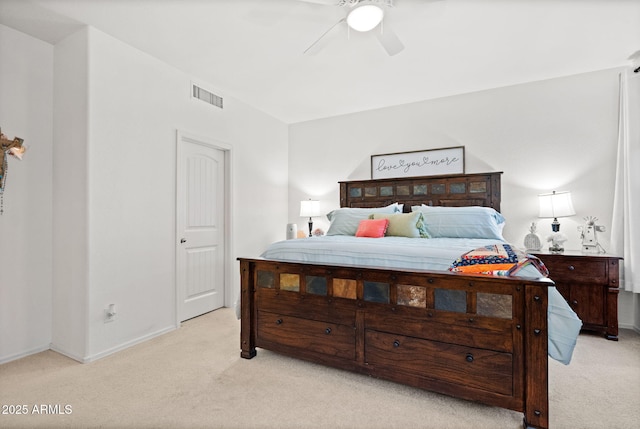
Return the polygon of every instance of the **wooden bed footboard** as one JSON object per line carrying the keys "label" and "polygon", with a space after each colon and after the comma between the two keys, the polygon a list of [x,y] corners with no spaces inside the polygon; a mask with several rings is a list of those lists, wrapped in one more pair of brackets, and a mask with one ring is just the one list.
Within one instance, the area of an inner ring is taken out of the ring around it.
{"label": "wooden bed footboard", "polygon": [[256,356],[256,348],[263,348],[294,357],[433,391],[464,399],[524,412],[524,427],[548,429],[547,287],[554,284],[546,279],[536,280],[442,272],[414,271],[282,262],[260,259],[240,258],[241,282],[241,357],[250,359]]}

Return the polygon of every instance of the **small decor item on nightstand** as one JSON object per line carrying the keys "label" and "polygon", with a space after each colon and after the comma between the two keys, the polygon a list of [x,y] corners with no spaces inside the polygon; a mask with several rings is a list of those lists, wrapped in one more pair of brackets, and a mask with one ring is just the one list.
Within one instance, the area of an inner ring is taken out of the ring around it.
{"label": "small decor item on nightstand", "polygon": [[525,236],[524,243],[525,249],[528,251],[539,251],[542,247],[541,239],[536,232],[537,226],[535,222],[532,222],[529,229],[530,233]]}
{"label": "small decor item on nightstand", "polygon": [[288,240],[297,238],[297,224],[292,223],[288,223],[286,229],[286,239]]}
{"label": "small decor item on nightstand", "polygon": [[584,217],[585,225],[577,228],[581,235],[583,253],[606,253],[606,251],[598,242],[596,236],[596,232],[604,232],[606,228],[602,225],[596,225],[597,218],[592,216]]}
{"label": "small decor item on nightstand", "polygon": [[552,243],[549,247],[549,252],[554,253],[561,253],[565,251],[563,246],[564,242],[566,242],[568,238],[563,234],[559,232],[555,232],[547,237],[547,241]]}

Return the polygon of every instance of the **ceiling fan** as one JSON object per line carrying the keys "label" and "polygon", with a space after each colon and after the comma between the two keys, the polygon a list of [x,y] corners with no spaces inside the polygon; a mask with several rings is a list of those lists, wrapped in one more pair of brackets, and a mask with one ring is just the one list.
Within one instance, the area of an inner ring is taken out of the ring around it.
{"label": "ceiling fan", "polygon": [[361,32],[367,32],[372,31],[388,55],[392,56],[397,54],[404,49],[404,45],[398,37],[392,30],[389,25],[384,23],[384,15],[386,10],[394,6],[393,0],[301,0],[306,2],[343,7],[347,10],[346,16],[342,18],[329,28],[304,51],[305,54],[313,55],[319,52],[325,45],[328,39],[326,36],[336,28],[345,24],[348,31],[354,30]]}

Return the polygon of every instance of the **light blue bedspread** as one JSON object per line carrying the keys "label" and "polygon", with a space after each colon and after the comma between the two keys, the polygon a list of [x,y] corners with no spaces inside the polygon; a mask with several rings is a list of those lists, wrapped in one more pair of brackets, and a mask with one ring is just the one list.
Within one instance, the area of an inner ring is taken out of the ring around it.
{"label": "light blue bedspread", "polygon": [[[273,243],[261,256],[267,259],[308,263],[318,263],[334,265],[347,265],[418,270],[447,271],[454,261],[463,254],[476,248],[502,242],[494,239],[435,238],[430,239],[399,237],[369,238],[335,235],[282,241]],[[555,287],[549,287],[548,294],[548,352],[550,357],[564,364],[569,364],[582,323]],[[532,264],[518,273],[517,277],[538,278],[543,277]]]}
{"label": "light blue bedspread", "polygon": [[274,243],[261,255],[265,258],[272,259],[345,265],[343,264],[374,267],[418,269],[446,271],[454,260],[467,251],[479,247],[500,242],[492,239],[459,239],[445,238],[423,239],[391,236],[382,238],[368,238],[340,235],[334,235],[282,241]]}

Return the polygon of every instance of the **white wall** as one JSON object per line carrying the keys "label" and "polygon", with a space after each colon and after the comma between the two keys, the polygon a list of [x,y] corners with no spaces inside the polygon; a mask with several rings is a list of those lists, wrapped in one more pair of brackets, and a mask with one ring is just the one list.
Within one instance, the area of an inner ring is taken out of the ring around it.
{"label": "white wall", "polygon": [[52,230],[52,114],[53,80],[53,47],[45,43],[0,24],[0,57],[2,68],[0,75],[0,126],[9,139],[21,137],[28,148],[22,161],[10,157],[4,199],[4,213],[0,218],[0,363],[27,354],[47,349],[51,340]]}
{"label": "white wall", "polygon": [[54,123],[53,136],[54,140],[53,163],[53,253],[52,348],[81,361],[86,354],[88,338],[87,331],[88,276],[89,272],[88,249],[88,221],[87,214],[89,201],[87,161],[88,151],[88,71],[86,66],[88,59],[87,39],[89,33],[84,29],[68,37],[55,46],[54,71]]}
{"label": "white wall", "polygon": [[[96,359],[176,327],[175,276],[175,174],[177,130],[225,144],[231,151],[231,254],[228,305],[233,305],[239,293],[238,256],[257,256],[287,219],[287,162],[288,130],[285,124],[208,86],[224,98],[224,110],[190,99],[190,76],[97,30],[85,27],[53,47],[0,25],[2,61],[12,61],[17,75],[1,73],[0,104],[3,131],[23,137],[32,148],[19,166],[13,161],[6,197],[7,213],[0,220],[0,363],[50,347],[82,362]],[[103,323],[104,307],[115,302],[119,311],[116,321]]]}
{"label": "white wall", "polygon": [[[89,176],[89,232],[90,285],[89,312],[90,341],[87,357],[94,358],[123,346],[158,334],[175,326],[175,251],[176,241],[175,196],[176,130],[219,141],[231,147],[233,163],[232,168],[234,229],[232,247],[246,256],[256,256],[269,241],[267,232],[281,226],[286,219],[287,175],[287,128],[285,124],[226,96],[223,110],[190,98],[190,77],[148,55],[142,53],[95,29],[90,29],[89,96],[90,101]],[[104,308],[110,303],[116,303],[118,310],[117,321],[107,324],[103,322]],[[234,268],[232,284],[235,292],[239,287],[238,270]],[[234,295],[226,300],[228,306],[234,303]],[[236,265],[234,253],[231,264]]]}
{"label": "white wall", "polygon": [[[585,216],[595,216],[610,230],[611,224],[617,140],[618,99],[618,69],[597,72],[473,93],[290,125],[289,178],[289,221],[306,230],[304,220],[299,217],[299,201],[310,197],[320,199],[324,213],[339,206],[338,180],[370,179],[370,155],[377,154],[456,146],[465,146],[466,173],[502,171],[502,212],[508,220],[503,235],[510,241],[521,246],[531,221],[538,221],[538,231],[544,240],[551,231],[549,219],[537,219],[537,194],[554,190],[571,190],[577,215],[571,218],[561,219],[561,229],[569,238],[565,248],[580,249],[580,241],[577,229]],[[634,325],[633,314],[626,312],[620,314],[620,323],[628,327]],[[632,299],[631,294],[621,294],[621,310],[633,309],[625,301]],[[605,248],[609,246],[608,233],[599,236]],[[326,228],[327,220],[319,217],[314,224]]]}

